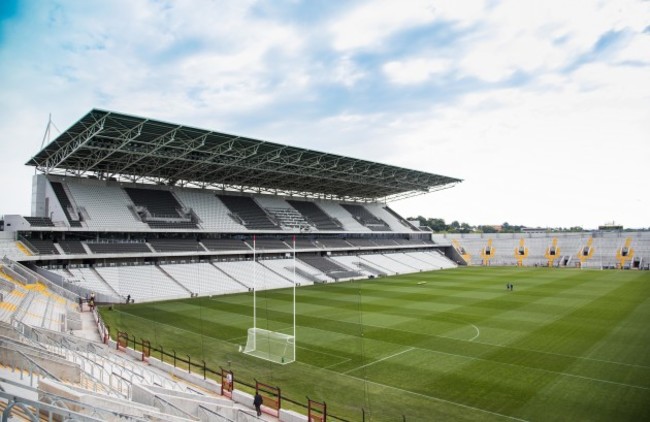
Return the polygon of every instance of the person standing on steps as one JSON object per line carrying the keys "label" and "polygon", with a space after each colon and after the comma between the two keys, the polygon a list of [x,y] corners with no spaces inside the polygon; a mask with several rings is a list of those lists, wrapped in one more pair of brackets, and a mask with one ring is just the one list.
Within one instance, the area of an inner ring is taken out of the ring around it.
{"label": "person standing on steps", "polygon": [[263,399],[259,392],[256,392],[253,403],[255,407],[257,414],[258,417],[261,416],[262,412],[261,410],[261,406],[263,402]]}

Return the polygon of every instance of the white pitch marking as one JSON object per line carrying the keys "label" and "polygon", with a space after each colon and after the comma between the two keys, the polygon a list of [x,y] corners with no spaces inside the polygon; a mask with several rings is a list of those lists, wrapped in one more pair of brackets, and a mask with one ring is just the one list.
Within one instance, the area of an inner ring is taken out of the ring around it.
{"label": "white pitch marking", "polygon": [[343,374],[347,374],[355,371],[375,364],[380,362],[400,355],[406,353],[415,349],[414,347],[411,347],[407,349],[389,356],[383,358],[369,363],[365,365],[343,372]]}
{"label": "white pitch marking", "polygon": [[515,366],[516,367],[534,371],[539,371],[569,377],[610,384],[645,390],[650,390],[650,387],[646,387],[642,386],[595,378],[580,375],[557,371],[547,370],[547,369],[531,367],[512,363],[500,362],[482,358],[439,351],[424,348],[414,347],[416,349],[426,351],[433,353],[463,358],[471,360],[476,360],[490,362],[497,365]]}
{"label": "white pitch marking", "polygon": [[473,328],[474,327],[477,332],[477,334],[467,341],[471,341],[470,342],[474,340],[480,336],[480,332],[479,328],[475,325],[470,323],[470,326],[471,324]]}
{"label": "white pitch marking", "polygon": [[528,422],[527,420],[483,409],[448,400],[407,390],[396,387],[386,384],[371,381],[357,377],[347,374],[342,374],[348,377],[367,383],[376,385],[396,390],[405,393],[417,396],[460,407],[497,416],[505,418],[522,422]]}

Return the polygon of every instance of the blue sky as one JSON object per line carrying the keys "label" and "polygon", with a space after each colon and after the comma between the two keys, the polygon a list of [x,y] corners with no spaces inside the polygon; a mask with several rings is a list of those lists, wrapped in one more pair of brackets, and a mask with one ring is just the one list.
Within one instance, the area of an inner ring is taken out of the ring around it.
{"label": "blue sky", "polygon": [[406,217],[420,215],[477,224],[516,224],[593,228],[611,220],[629,227],[649,227],[650,85],[650,2],[618,0],[480,1],[417,0],[331,1],[146,1],[142,0],[86,1],[5,1],[0,2],[0,180],[6,193],[0,201],[0,214],[30,214],[32,168],[23,165],[40,148],[49,113],[62,131],[92,108],[106,109],[387,163],[465,179],[454,189],[391,203],[395,209]]}

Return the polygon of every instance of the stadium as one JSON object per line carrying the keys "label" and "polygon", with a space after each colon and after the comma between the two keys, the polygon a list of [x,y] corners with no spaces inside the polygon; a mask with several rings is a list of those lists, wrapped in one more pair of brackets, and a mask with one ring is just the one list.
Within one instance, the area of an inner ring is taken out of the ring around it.
{"label": "stadium", "polygon": [[[426,230],[390,208],[389,202],[454,187],[462,179],[94,108],[25,163],[34,168],[31,216],[5,215],[0,223],[0,265],[2,348],[0,383],[4,414],[18,420],[57,418],[69,420],[280,421],[575,420],[646,420],[650,418],[650,361],[647,322],[650,315],[650,233],[641,231],[594,231],[573,233],[439,234]],[[263,396],[262,415],[256,415],[252,402],[256,392]]]}

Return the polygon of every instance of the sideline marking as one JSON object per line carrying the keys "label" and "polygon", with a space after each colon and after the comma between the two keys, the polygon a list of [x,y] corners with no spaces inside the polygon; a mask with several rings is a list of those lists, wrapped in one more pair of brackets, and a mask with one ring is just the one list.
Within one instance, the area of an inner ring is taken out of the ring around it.
{"label": "sideline marking", "polygon": [[407,349],[389,356],[387,356],[383,358],[369,363],[356,368],[351,369],[342,373],[343,374],[347,374],[355,371],[375,364],[386,360],[400,355],[406,353],[415,349],[415,347],[411,347]]}
{"label": "sideline marking", "polygon": [[[390,385],[367,380],[349,374],[332,371],[340,375],[355,379],[362,382],[396,390],[409,394],[421,397],[456,406],[501,417],[522,422],[528,422],[527,420],[491,411],[456,402],[437,397],[415,392]],[[332,370],[326,369],[328,371]]]}

